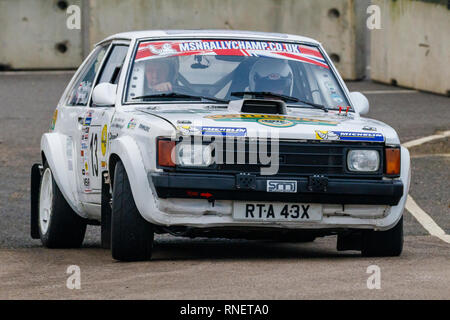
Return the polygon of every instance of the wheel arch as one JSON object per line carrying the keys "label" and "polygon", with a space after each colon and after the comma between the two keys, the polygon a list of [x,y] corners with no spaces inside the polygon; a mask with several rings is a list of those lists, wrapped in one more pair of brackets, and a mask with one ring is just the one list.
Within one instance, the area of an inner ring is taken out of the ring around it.
{"label": "wheel arch", "polygon": [[120,160],[124,167],[130,182],[131,190],[138,210],[145,219],[151,223],[157,224],[161,224],[154,215],[154,213],[157,209],[155,201],[151,201],[150,198],[155,196],[152,191],[149,182],[141,151],[135,140],[130,136],[123,136],[113,140],[110,145],[109,168],[110,180],[111,186],[114,186],[114,171],[118,161]]}
{"label": "wheel arch", "polygon": [[[72,160],[72,166],[76,165],[74,159],[68,159],[67,153],[65,151],[68,144],[68,137],[56,132],[47,133],[42,136],[41,143],[41,158],[43,164],[47,163],[52,172],[52,176],[66,201],[75,212],[82,217],[84,217],[82,208],[78,197],[76,179],[73,166],[69,171],[69,160]],[[72,148],[72,155],[76,154]]]}

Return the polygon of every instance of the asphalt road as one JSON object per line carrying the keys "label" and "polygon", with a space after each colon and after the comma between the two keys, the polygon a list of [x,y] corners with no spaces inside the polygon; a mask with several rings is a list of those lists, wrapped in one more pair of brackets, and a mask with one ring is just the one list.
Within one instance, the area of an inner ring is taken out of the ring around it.
{"label": "asphalt road", "polygon": [[[31,165],[39,160],[39,145],[41,134],[48,130],[52,113],[71,75],[67,74],[0,75],[0,254],[0,299],[21,298],[172,298],[176,299],[217,298],[244,299],[351,298],[413,298],[424,299],[435,298],[448,299],[450,295],[450,245],[430,235],[409,213],[405,211],[405,250],[400,258],[363,259],[355,252],[336,252],[334,237],[320,239],[308,244],[294,244],[216,239],[210,240],[177,238],[166,236],[157,237],[154,261],[128,264],[114,262],[108,251],[100,249],[99,227],[89,227],[82,249],[73,250],[50,250],[42,248],[39,240],[32,240],[29,235],[29,176]],[[450,98],[421,92],[407,92],[399,88],[368,82],[349,82],[349,89],[365,92],[371,104],[369,117],[388,123],[397,130],[403,142],[450,129]],[[410,194],[416,201],[446,233],[450,235],[450,142],[447,138],[412,149],[412,180]],[[72,264],[81,266],[81,290],[66,289],[66,268]],[[381,290],[368,290],[366,284],[367,277],[366,268],[374,263],[381,268]]]}

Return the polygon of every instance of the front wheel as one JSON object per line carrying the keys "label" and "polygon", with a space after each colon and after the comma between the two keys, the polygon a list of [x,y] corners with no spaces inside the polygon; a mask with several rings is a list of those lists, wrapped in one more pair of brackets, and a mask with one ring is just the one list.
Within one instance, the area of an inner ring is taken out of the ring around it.
{"label": "front wheel", "polygon": [[403,216],[393,228],[385,231],[378,231],[368,230],[363,232],[362,239],[362,255],[367,257],[398,256],[401,254],[403,246]]}
{"label": "front wheel", "polygon": [[122,162],[118,160],[115,169],[112,200],[111,245],[112,257],[117,260],[126,261],[140,261],[150,259],[152,251],[154,235],[153,227],[150,223],[143,219],[136,206],[132,193],[128,177]]}
{"label": "front wheel", "polygon": [[39,194],[38,215],[38,228],[41,241],[45,247],[52,248],[73,248],[80,247],[84,239],[86,228],[86,223],[84,219],[76,214],[69,205],[62,194],[53,177],[51,169],[45,164],[40,186]]}

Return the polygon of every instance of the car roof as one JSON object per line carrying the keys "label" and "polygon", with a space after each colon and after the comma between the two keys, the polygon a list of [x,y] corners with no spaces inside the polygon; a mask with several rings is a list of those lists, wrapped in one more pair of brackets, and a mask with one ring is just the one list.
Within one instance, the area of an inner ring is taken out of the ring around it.
{"label": "car roof", "polygon": [[320,45],[320,43],[314,39],[297,35],[278,33],[260,32],[256,31],[234,30],[217,30],[213,29],[205,30],[197,29],[199,30],[152,30],[138,31],[119,33],[110,36],[98,43],[97,45],[111,40],[120,39],[130,40],[150,38],[192,38],[223,37],[237,38],[261,40],[286,41],[306,42],[316,45]]}

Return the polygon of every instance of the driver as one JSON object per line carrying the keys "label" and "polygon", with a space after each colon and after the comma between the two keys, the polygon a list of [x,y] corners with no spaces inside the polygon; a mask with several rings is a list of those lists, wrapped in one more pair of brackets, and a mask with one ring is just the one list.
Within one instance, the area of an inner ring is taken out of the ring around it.
{"label": "driver", "polygon": [[172,91],[176,76],[177,72],[176,64],[173,58],[159,58],[155,59],[147,60],[145,67],[145,76],[146,86],[149,92],[168,92]]}
{"label": "driver", "polygon": [[291,96],[293,89],[293,72],[287,61],[283,59],[260,57],[254,64],[249,74],[249,81],[250,91],[255,92],[269,92]]}

